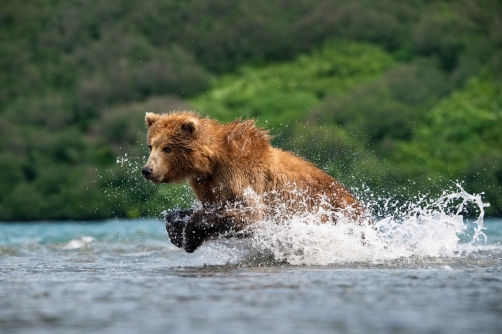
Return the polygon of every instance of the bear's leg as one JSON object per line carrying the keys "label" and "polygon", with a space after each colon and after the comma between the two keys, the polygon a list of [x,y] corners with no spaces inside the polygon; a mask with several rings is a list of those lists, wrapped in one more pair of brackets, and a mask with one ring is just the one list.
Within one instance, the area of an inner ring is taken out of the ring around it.
{"label": "bear's leg", "polygon": [[166,229],[172,243],[179,248],[183,248],[183,233],[186,226],[189,221],[189,217],[193,214],[193,209],[189,209],[187,210],[178,210],[163,214],[163,217],[166,223]]}
{"label": "bear's leg", "polygon": [[184,249],[190,253],[194,252],[204,241],[213,236],[219,236],[233,230],[234,225],[233,218],[215,214],[207,214],[201,211],[199,211],[189,218],[191,219],[186,226],[185,230]]}

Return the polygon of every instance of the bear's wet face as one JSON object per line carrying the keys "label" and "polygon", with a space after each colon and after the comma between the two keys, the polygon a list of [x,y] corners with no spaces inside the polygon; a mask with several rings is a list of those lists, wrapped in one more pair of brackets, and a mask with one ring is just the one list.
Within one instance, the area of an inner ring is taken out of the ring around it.
{"label": "bear's wet face", "polygon": [[187,175],[186,171],[181,167],[185,165],[183,162],[187,159],[186,148],[179,144],[175,144],[170,136],[163,134],[162,135],[154,137],[149,141],[149,146],[150,154],[148,159],[141,171],[143,175],[146,179],[155,183],[167,183],[180,181],[184,179]]}
{"label": "bear's wet face", "polygon": [[196,169],[193,165],[194,158],[192,157],[193,147],[197,139],[197,120],[190,114],[160,115],[147,113],[145,119],[145,123],[148,129],[147,141],[150,154],[148,159],[141,171],[143,175],[146,179],[155,183],[169,183],[182,181],[187,178],[193,175]]}

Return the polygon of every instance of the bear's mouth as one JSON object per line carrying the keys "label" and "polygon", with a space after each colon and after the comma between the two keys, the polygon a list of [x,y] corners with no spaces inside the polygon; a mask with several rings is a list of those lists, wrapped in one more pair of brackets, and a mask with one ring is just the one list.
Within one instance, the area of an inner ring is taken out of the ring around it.
{"label": "bear's mouth", "polygon": [[166,183],[165,179],[163,178],[165,177],[160,176],[162,177],[154,178],[150,178],[149,181],[151,181],[153,183]]}
{"label": "bear's mouth", "polygon": [[163,175],[164,176],[154,177],[153,177],[149,179],[148,180],[155,184],[164,183],[172,183],[173,180]]}

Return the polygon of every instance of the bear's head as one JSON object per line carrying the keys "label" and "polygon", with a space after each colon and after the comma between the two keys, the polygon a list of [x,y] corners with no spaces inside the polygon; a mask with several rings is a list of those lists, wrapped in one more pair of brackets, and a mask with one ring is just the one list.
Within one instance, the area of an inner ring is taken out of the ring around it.
{"label": "bear's head", "polygon": [[202,138],[202,126],[203,120],[196,114],[189,112],[174,112],[169,114],[162,114],[146,113],[145,122],[148,130],[147,141],[150,152],[149,158],[142,169],[142,173],[145,178],[155,183],[166,183],[177,182],[203,174],[209,173],[211,169],[210,162],[210,154],[207,146]]}

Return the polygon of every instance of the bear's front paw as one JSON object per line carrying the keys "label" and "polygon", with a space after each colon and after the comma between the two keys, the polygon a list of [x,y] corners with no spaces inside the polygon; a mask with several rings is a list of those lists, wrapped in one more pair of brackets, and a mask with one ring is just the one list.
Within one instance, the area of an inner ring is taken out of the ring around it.
{"label": "bear's front paw", "polygon": [[187,223],[182,220],[176,220],[170,222],[166,221],[166,230],[170,239],[173,244],[179,248],[182,248],[183,244],[183,235],[186,224]]}
{"label": "bear's front paw", "polygon": [[163,217],[166,223],[166,230],[172,243],[179,248],[183,247],[183,239],[184,230],[188,222],[190,216],[193,212],[193,210],[175,210],[177,211],[165,212],[163,213]]}
{"label": "bear's front paw", "polygon": [[189,253],[193,253],[205,240],[207,236],[207,230],[202,226],[195,224],[187,224],[185,231],[185,237],[184,250]]}
{"label": "bear's front paw", "polygon": [[230,232],[231,232],[234,225],[232,218],[226,217],[219,215],[208,215],[201,212],[198,212],[191,217],[185,229],[184,250],[190,253],[194,252],[204,241],[211,237],[218,237]]}

